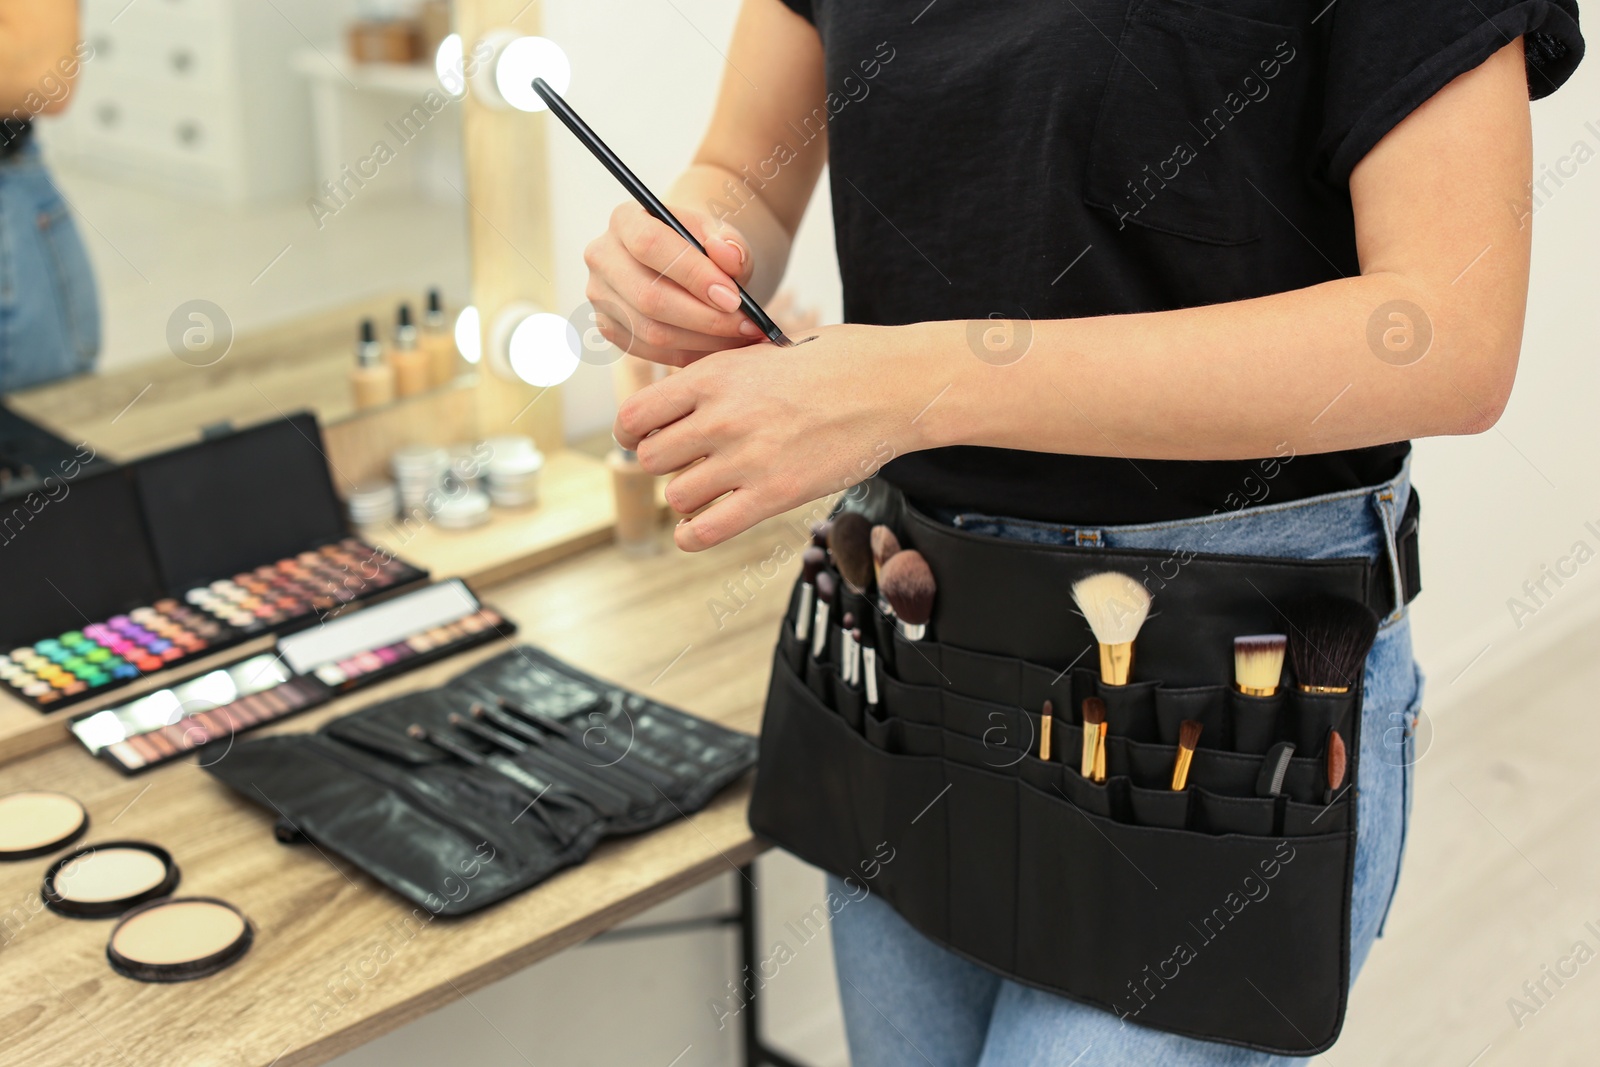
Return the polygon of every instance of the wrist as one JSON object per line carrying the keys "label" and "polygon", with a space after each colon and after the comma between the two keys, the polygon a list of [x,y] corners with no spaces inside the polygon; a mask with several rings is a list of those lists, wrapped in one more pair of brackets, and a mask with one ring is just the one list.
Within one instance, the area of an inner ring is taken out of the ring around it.
{"label": "wrist", "polygon": [[907,452],[955,446],[968,443],[970,414],[966,400],[979,385],[972,380],[972,365],[982,366],[973,357],[966,343],[965,321],[931,321],[892,328],[897,356],[893,372],[899,402],[896,406]]}

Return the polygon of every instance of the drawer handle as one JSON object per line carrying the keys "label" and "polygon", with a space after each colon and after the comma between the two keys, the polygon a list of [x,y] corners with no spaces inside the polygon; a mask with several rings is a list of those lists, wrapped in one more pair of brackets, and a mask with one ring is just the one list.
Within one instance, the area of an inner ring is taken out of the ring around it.
{"label": "drawer handle", "polygon": [[103,103],[96,110],[95,114],[101,125],[107,127],[115,127],[120,121],[120,109],[113,103]]}
{"label": "drawer handle", "polygon": [[170,63],[174,71],[179,74],[188,74],[194,67],[194,56],[192,52],[186,49],[179,49],[170,54]]}
{"label": "drawer handle", "polygon": [[177,137],[185,146],[192,147],[200,142],[202,135],[202,130],[198,123],[191,121],[180,123],[177,129]]}

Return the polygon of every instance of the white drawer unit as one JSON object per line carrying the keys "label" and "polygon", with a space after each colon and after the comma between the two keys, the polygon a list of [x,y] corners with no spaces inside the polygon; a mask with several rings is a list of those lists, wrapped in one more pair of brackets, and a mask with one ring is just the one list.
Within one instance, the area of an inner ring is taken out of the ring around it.
{"label": "white drawer unit", "polygon": [[291,69],[290,56],[310,39],[329,39],[332,27],[327,3],[309,0],[85,0],[81,34],[94,52],[83,64],[76,97],[65,113],[40,124],[50,153],[82,167],[175,193],[228,202],[250,202],[311,194],[313,180],[310,105],[304,79]]}

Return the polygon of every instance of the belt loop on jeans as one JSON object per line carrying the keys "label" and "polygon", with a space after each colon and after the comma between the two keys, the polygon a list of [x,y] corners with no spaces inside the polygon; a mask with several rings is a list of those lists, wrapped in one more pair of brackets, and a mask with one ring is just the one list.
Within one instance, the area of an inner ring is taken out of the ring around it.
{"label": "belt loop on jeans", "polygon": [[1397,620],[1403,610],[1421,591],[1419,540],[1420,499],[1414,486],[1410,487],[1406,507],[1402,513],[1397,514],[1394,486],[1388,486],[1377,492],[1373,499],[1385,527],[1387,567],[1380,567],[1374,572],[1370,600],[1384,624]]}

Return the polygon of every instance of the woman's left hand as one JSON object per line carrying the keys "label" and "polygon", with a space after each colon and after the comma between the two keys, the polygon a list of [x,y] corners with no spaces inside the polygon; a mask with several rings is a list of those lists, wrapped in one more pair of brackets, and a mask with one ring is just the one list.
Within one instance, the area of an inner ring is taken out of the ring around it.
{"label": "woman's left hand", "polygon": [[791,349],[764,344],[711,354],[634,394],[621,405],[613,432],[620,445],[636,451],[643,469],[656,474],[678,472],[666,489],[667,502],[680,514],[700,513],[678,525],[674,540],[687,552],[712,547],[774,515],[861,482],[895,457],[925,446],[915,419],[945,385],[929,378],[927,350],[915,342],[916,327],[840,325],[806,331],[816,338]]}

